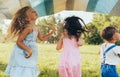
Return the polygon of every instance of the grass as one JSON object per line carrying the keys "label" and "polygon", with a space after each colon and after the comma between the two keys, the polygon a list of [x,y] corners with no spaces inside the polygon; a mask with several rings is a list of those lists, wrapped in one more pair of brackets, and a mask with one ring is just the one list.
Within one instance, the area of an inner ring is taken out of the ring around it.
{"label": "grass", "polygon": [[[58,77],[58,65],[59,57],[61,53],[61,51],[59,51],[55,50],[56,45],[54,44],[38,44],[39,48],[39,55],[38,66],[40,70],[41,73],[40,73],[39,77]],[[99,47],[98,45],[94,46],[96,45],[85,45],[81,47],[80,46],[80,51],[82,58],[81,67],[82,65],[82,77],[100,77],[99,69],[100,67],[99,55],[98,54]],[[4,75],[4,71],[9,60],[12,49],[15,43],[0,43],[0,77],[5,77]],[[118,66],[117,65],[118,71],[120,71],[120,67]]]}

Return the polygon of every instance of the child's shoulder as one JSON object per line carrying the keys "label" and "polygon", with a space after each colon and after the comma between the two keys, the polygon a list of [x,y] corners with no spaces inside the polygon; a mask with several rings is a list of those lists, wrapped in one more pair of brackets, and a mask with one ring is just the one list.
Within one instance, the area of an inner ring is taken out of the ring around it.
{"label": "child's shoulder", "polygon": [[28,31],[31,32],[32,30],[32,28],[29,24],[25,26],[27,27],[24,28],[24,31]]}

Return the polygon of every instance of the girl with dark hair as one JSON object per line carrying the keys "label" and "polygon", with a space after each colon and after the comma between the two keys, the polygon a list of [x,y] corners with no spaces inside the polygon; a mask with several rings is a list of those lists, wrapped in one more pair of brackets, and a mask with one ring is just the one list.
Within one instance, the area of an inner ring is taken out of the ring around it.
{"label": "girl with dark hair", "polygon": [[62,55],[61,53],[59,64],[59,68],[58,66],[59,72],[59,76],[62,77],[79,77],[83,76],[81,74],[81,70],[80,63],[81,57],[79,51],[79,46],[82,46],[84,42],[82,38],[81,39],[81,35],[85,33],[86,31],[87,33],[87,28],[84,22],[81,18],[74,16],[70,16],[72,17],[68,17],[65,19],[65,23],[63,28],[64,32],[62,33],[57,45],[56,49],[59,50],[62,48],[63,48]]}
{"label": "girl with dark hair", "polygon": [[38,17],[38,16],[35,10],[28,6],[24,7],[17,11],[11,23],[11,25],[8,30],[9,30],[8,36],[7,34],[5,41],[6,40],[10,38],[13,38],[17,36],[18,36],[16,43],[16,44],[13,49],[9,63],[7,66],[6,71],[5,69],[5,74],[10,76],[11,77],[38,77],[39,73],[39,71],[37,67],[38,53],[38,47],[36,41],[37,38],[41,40],[42,41],[43,41],[52,36],[52,35],[55,31],[55,29],[52,25],[51,30],[53,30],[49,33],[45,35],[44,36],[40,33],[39,28],[36,24],[35,26],[35,21]]}

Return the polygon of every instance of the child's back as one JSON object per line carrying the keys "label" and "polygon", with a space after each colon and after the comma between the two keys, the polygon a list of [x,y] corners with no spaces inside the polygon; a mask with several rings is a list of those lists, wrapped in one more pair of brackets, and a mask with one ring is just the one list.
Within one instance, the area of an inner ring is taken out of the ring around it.
{"label": "child's back", "polygon": [[79,77],[83,76],[81,74],[80,59],[81,57],[80,55],[79,46],[83,45],[83,39],[81,37],[82,33],[86,32],[86,28],[83,28],[80,22],[78,21],[80,20],[84,23],[82,19],[78,17],[72,16],[73,17],[69,17],[65,19],[65,23],[63,29],[64,30],[63,33],[62,33],[57,45],[56,49],[59,50],[62,48],[63,48],[63,50],[60,57],[59,66],[59,76],[62,77]]}
{"label": "child's back", "polygon": [[[105,64],[116,65],[117,64],[119,60],[119,56],[116,55],[120,53],[119,48],[118,46],[115,47],[109,50],[110,51],[106,53]],[[105,51],[106,50],[113,45],[116,45],[114,44],[110,43],[112,44],[108,43],[105,43],[101,45],[101,49],[100,52],[101,50],[100,56],[101,54],[101,61],[102,63],[104,59],[103,55]]]}
{"label": "child's back", "polygon": [[[80,73],[81,75],[80,70],[80,59],[81,55],[80,57],[79,47],[78,46],[75,38],[70,39],[68,38],[64,38],[63,41],[63,50],[60,57],[59,65],[59,69],[63,69],[64,70],[60,70],[59,74],[60,72],[61,74],[65,72],[63,71],[66,71],[66,76],[64,77],[80,77]],[[67,72],[68,74],[70,72],[69,76],[67,76]],[[74,70],[78,69],[77,70],[77,71]],[[63,77],[65,76],[60,76]]]}
{"label": "child's back", "polygon": [[[66,65],[71,65],[74,66],[72,64],[76,65],[80,63],[80,55],[79,48],[77,44],[76,39],[72,38],[73,39],[65,38],[63,40],[63,50],[61,56],[60,65],[62,65],[66,62],[70,62]],[[64,61],[64,62],[63,63],[63,61]]]}

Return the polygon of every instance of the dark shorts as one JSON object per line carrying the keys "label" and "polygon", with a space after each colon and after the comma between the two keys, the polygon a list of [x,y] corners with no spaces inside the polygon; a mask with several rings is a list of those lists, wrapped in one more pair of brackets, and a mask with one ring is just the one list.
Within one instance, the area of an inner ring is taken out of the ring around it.
{"label": "dark shorts", "polygon": [[116,66],[114,65],[105,64],[101,64],[101,71],[100,69],[101,73],[101,77],[118,77],[118,72],[117,74]]}

